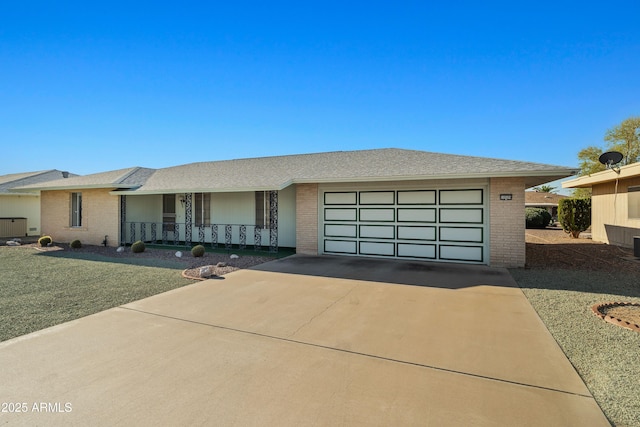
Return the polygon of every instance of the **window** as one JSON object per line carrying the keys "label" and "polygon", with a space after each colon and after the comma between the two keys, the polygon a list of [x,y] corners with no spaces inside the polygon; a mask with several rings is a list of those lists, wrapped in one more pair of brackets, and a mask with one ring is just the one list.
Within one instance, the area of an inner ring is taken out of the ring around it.
{"label": "window", "polygon": [[640,219],[640,186],[636,186],[632,187],[628,187],[628,219]]}
{"label": "window", "polygon": [[174,224],[176,220],[176,194],[163,194],[163,231],[174,231]]}
{"label": "window", "polygon": [[206,226],[210,226],[210,199],[211,193],[195,193],[195,204],[194,208],[195,220],[195,225],[198,226],[202,225]]}
{"label": "window", "polygon": [[270,202],[269,191],[256,191],[255,194],[256,220],[256,226],[260,226],[261,228],[266,229],[270,228],[270,223],[271,217],[270,212]]}
{"label": "window", "polygon": [[71,194],[71,198],[70,227],[82,227],[82,193],[77,192],[73,192]]}

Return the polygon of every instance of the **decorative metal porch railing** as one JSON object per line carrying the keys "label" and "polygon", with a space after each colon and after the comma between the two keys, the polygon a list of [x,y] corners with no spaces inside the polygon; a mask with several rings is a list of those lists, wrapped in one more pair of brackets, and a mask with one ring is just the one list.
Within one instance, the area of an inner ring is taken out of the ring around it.
{"label": "decorative metal porch railing", "polygon": [[[178,246],[182,245],[189,247],[196,243],[213,248],[224,248],[228,250],[236,248],[241,250],[249,248],[258,251],[278,252],[278,239],[273,237],[277,230],[263,228],[257,225],[233,224],[190,225],[186,223],[127,222],[126,222],[122,229],[124,234],[121,238],[121,243],[131,244],[138,240],[152,244]],[[192,239],[197,235],[197,240]]]}

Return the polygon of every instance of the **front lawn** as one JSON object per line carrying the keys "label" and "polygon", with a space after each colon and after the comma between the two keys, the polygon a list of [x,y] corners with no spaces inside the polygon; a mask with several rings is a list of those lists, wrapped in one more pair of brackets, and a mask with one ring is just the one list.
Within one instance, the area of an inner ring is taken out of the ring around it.
{"label": "front lawn", "polygon": [[11,247],[1,246],[0,254],[0,342],[5,340],[85,316],[189,284],[193,282],[181,276],[182,268],[174,262],[157,263],[153,266],[128,264],[96,256],[91,259],[40,252],[31,247]]}

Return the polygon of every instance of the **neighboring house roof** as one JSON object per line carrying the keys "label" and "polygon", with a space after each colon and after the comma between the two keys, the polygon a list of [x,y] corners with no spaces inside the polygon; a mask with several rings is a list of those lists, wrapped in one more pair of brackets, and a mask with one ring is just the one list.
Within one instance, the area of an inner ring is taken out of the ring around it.
{"label": "neighboring house roof", "polygon": [[62,179],[66,176],[69,177],[73,177],[78,176],[64,171],[60,171],[55,169],[51,170],[10,174],[0,176],[0,194],[5,195],[10,195],[14,196],[19,195],[35,195],[31,192],[21,192],[13,189],[31,185],[42,185],[47,182]]}
{"label": "neighboring house roof", "polygon": [[82,176],[76,176],[72,178],[60,179],[39,184],[22,186],[18,189],[24,191],[43,190],[85,189],[96,189],[100,188],[111,189],[128,189],[137,188],[141,186],[156,170],[138,167],[129,168]]}
{"label": "neighboring house roof", "polygon": [[589,175],[583,176],[562,183],[563,188],[587,188],[597,184],[623,179],[635,178],[640,176],[640,162],[613,169],[610,169]]}
{"label": "neighboring house roof", "polygon": [[[523,177],[527,188],[572,175],[576,169],[566,167],[527,162],[446,154],[390,148],[358,151],[347,151],[242,159],[222,161],[200,162],[155,170],[136,168],[79,177],[69,181],[55,182],[36,188],[41,189],[84,188],[79,185],[93,185],[85,188],[110,188],[119,189],[118,194],[156,194],[176,192],[208,192],[278,190],[295,183],[312,183],[388,181],[504,177]],[[129,187],[113,179],[119,173],[135,170],[139,179],[129,182]]]}
{"label": "neighboring house roof", "polygon": [[545,192],[527,191],[525,193],[525,206],[557,206],[559,200],[563,199],[568,197],[568,196]]}

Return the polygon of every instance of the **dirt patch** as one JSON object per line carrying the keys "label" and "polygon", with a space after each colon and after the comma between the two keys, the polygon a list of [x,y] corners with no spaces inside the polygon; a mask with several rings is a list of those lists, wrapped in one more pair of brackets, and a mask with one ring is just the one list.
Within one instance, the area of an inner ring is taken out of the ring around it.
{"label": "dirt patch", "polygon": [[640,273],[640,261],[634,257],[632,250],[602,243],[594,242],[589,238],[572,238],[560,228],[548,228],[543,230],[527,229],[525,234],[526,240],[526,268],[535,269],[552,269],[557,268],[566,269],[613,272],[626,271],[633,273]]}
{"label": "dirt patch", "polygon": [[207,252],[201,257],[193,257],[189,249],[146,248],[143,253],[133,253],[129,247],[125,247],[120,253],[117,248],[89,245],[85,245],[77,249],[73,249],[67,244],[60,244],[56,243],[50,246],[41,247],[36,243],[30,243],[19,246],[23,248],[30,247],[42,252],[51,252],[66,251],[79,253],[94,254],[119,260],[132,260],[149,259],[169,262],[174,265],[179,262],[185,270],[183,276],[192,279],[197,279],[221,276],[237,270],[249,268],[275,259],[271,256],[249,255],[232,256],[234,252],[224,253],[215,253]]}

